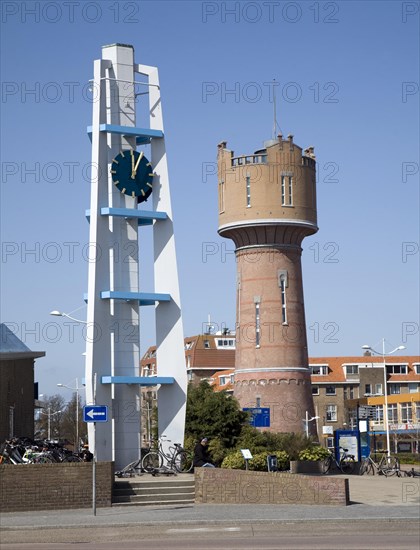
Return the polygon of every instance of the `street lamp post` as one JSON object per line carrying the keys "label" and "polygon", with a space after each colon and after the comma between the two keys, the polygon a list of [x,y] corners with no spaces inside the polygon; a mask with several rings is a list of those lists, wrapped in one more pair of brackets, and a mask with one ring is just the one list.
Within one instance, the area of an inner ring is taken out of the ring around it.
{"label": "street lamp post", "polygon": [[74,452],[78,452],[79,450],[79,389],[81,389],[78,382],[78,378],[76,378],[76,387],[74,388],[64,384],[58,383],[57,386],[66,388],[76,392],[76,438],[74,448]]}
{"label": "street lamp post", "polygon": [[48,421],[47,428],[47,438],[50,442],[51,438],[51,416],[53,416],[62,412],[61,410],[51,413],[51,408],[50,405],[47,409],[47,412],[41,411],[40,412],[48,415],[48,418],[47,423]]}
{"label": "street lamp post", "polygon": [[305,421],[304,419],[305,425],[305,429],[306,437],[309,437],[309,422],[316,420],[320,418],[319,416],[316,416],[309,418],[309,414],[308,411],[306,411],[305,416]]}
{"label": "street lamp post", "polygon": [[368,350],[378,355],[382,355],[383,362],[384,378],[384,417],[384,421],[386,434],[387,450],[387,454],[388,460],[390,457],[390,435],[388,413],[388,404],[387,381],[386,360],[386,356],[391,355],[397,351],[404,350],[406,346],[399,346],[393,350],[387,353],[385,351],[385,340],[383,337],[382,342],[382,352],[378,352],[368,345],[363,345],[362,349]]}

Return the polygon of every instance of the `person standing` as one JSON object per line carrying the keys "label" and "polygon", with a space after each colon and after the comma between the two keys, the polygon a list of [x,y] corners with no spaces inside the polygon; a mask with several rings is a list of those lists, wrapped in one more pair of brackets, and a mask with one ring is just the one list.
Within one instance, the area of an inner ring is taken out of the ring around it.
{"label": "person standing", "polygon": [[194,453],[193,463],[194,467],[208,467],[215,468],[214,464],[211,462],[211,458],[208,449],[208,438],[204,438],[195,446]]}

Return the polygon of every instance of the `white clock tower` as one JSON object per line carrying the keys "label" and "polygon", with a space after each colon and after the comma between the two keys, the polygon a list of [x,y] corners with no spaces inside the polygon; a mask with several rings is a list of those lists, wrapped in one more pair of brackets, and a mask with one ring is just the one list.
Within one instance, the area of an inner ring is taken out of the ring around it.
{"label": "white clock tower", "polygon": [[[108,407],[108,422],[88,423],[90,449],[99,461],[115,461],[117,470],[140,457],[141,435],[140,386],[145,385],[158,385],[159,435],[164,433],[173,442],[183,443],[187,379],[185,365],[182,322],[170,193],[158,72],[158,68],[134,63],[134,48],[130,45],[114,44],[102,47],[102,59],[94,61],[93,96],[93,121],[88,130],[92,143],[92,162],[91,201],[88,216],[90,224],[89,249],[90,253],[87,300],[86,387],[86,403]],[[140,378],[140,313],[143,306],[155,307],[158,377]],[[139,283],[138,237],[145,225],[153,225],[154,273],[154,289],[142,290]],[[125,177],[122,162],[114,161],[122,156],[134,159],[149,157],[152,176],[152,209],[145,209],[140,193],[132,192],[138,177],[133,167]],[[148,120],[141,120],[136,111],[140,100],[149,97]],[[128,186],[122,181],[126,177]]]}

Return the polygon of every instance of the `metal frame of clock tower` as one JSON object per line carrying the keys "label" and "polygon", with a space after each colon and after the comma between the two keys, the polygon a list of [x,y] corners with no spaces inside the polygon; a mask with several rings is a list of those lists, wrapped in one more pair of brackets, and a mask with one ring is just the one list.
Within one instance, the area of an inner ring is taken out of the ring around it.
{"label": "metal frame of clock tower", "polygon": [[[158,386],[159,424],[159,435],[165,433],[172,442],[183,442],[187,380],[185,366],[183,333],[169,183],[158,73],[157,67],[135,64],[133,46],[115,44],[102,47],[102,59],[94,61],[92,126],[88,128],[92,143],[92,166],[90,219],[88,292],[87,297],[86,404],[107,405],[109,421],[88,425],[89,445],[97,460],[103,461],[114,460],[118,469],[140,457],[141,441],[140,420],[141,416],[140,385]],[[122,194],[113,183],[110,171],[112,161],[121,150],[134,149],[143,144],[150,144],[153,173],[153,210],[140,210],[136,198]],[[140,377],[140,306],[155,306],[158,376],[151,378]],[[154,291],[141,293],[139,285],[138,233],[142,225],[153,225],[154,271]],[[138,85],[149,94],[149,120],[145,127],[137,127],[136,110]],[[135,73],[145,76],[145,81],[136,81]]]}

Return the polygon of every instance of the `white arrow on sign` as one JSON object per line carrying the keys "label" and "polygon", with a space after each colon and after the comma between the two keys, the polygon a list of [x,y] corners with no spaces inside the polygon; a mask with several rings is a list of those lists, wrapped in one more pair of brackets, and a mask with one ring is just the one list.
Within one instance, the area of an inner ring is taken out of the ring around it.
{"label": "white arrow on sign", "polygon": [[100,411],[96,411],[92,409],[86,412],[86,416],[90,417],[92,419],[96,416],[105,416],[105,412]]}

